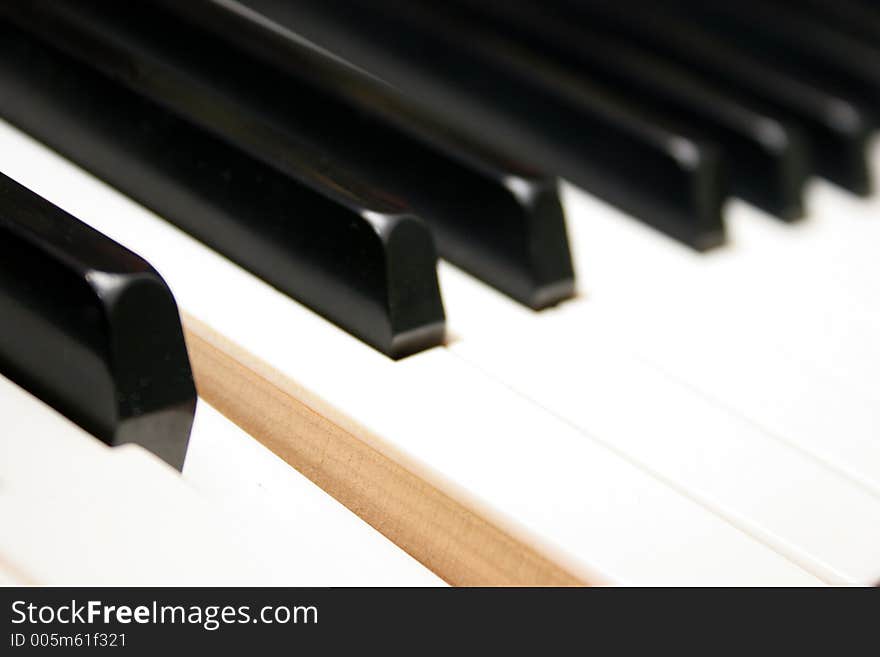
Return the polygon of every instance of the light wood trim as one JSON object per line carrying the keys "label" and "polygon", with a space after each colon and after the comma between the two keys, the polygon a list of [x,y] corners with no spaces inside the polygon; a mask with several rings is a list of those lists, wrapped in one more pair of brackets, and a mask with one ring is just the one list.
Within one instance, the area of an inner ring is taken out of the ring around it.
{"label": "light wood trim", "polygon": [[264,362],[235,345],[195,318],[184,316],[185,335],[199,395],[252,436],[451,585],[585,585],[583,581],[547,557],[419,476],[415,471],[374,447],[375,439],[328,418],[329,412],[318,413],[307,392]]}

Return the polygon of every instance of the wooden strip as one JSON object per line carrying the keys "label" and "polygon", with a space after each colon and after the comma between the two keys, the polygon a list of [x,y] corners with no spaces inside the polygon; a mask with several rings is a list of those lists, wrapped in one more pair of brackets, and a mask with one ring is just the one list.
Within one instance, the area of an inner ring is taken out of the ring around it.
{"label": "wooden strip", "polygon": [[273,368],[226,339],[195,318],[184,317],[185,334],[199,395],[240,427],[451,585],[583,585],[588,584],[431,484],[404,465],[370,445],[377,439],[343,426],[315,410],[305,391]]}

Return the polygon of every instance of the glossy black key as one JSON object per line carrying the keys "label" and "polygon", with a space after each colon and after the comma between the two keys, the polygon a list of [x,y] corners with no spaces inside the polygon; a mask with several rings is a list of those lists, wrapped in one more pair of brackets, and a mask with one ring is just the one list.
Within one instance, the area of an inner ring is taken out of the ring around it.
{"label": "glossy black key", "polygon": [[227,81],[230,74],[229,56],[241,60],[253,57],[253,67],[263,69],[262,89],[273,78],[284,93],[247,93],[249,102],[268,96],[283,130],[295,131],[330,158],[347,164],[372,184],[405,201],[432,229],[441,256],[532,308],[548,306],[573,294],[574,279],[562,212],[555,181],[462,134],[438,112],[427,112],[385,83],[362,72],[297,37],[289,25],[276,23],[268,16],[237,10],[237,5],[203,0],[183,3],[167,0],[160,3],[181,19],[208,30],[222,41],[200,37],[201,49],[212,48],[211,64],[222,68]]}
{"label": "glossy black key", "polygon": [[420,106],[442,112],[465,132],[519,159],[529,159],[545,170],[560,175],[614,203],[652,225],[696,247],[706,249],[724,240],[720,209],[726,190],[715,149],[668,127],[654,115],[633,108],[577,76],[570,75],[555,64],[504,39],[496,38],[456,19],[443,6],[411,2],[281,2],[270,0],[249,0],[241,4],[282,24],[294,26],[300,34],[408,93]]}
{"label": "glossy black key", "polygon": [[178,469],[182,468],[196,404],[196,394],[176,303],[161,277],[141,258],[0,173],[0,372],[108,444],[139,443]]}
{"label": "glossy black key", "polygon": [[723,0],[668,0],[663,9],[676,12],[680,19],[697,23],[718,36],[741,45],[750,50],[766,61],[793,71],[806,73],[818,83],[864,101],[876,116],[880,115],[880,44],[871,44],[851,38],[810,17],[807,13],[760,0],[743,0],[733,3]]}
{"label": "glossy black key", "polygon": [[687,70],[662,60],[636,46],[610,38],[587,25],[572,25],[542,2],[499,0],[455,0],[455,3],[489,28],[551,56],[563,66],[607,86],[628,99],[635,106],[646,108],[722,147],[731,177],[731,189],[735,194],[784,219],[797,219],[803,215],[802,192],[808,170],[806,146],[796,127],[753,100],[717,88],[689,74]]}
{"label": "glossy black key", "polygon": [[436,252],[428,229],[398,204],[379,198],[348,175],[305,153],[293,165],[325,184],[323,194],[197,128],[37,40],[7,25],[0,41],[0,114],[175,224],[384,353],[397,358],[440,343],[444,336],[444,322],[436,275]]}
{"label": "glossy black key", "polygon": [[814,172],[856,193],[870,193],[870,176],[867,158],[867,151],[874,124],[866,103],[821,83],[807,71],[792,71],[763,60],[737,43],[722,39],[670,11],[666,4],[645,5],[639,0],[547,0],[547,4],[573,26],[589,25],[618,40],[634,43],[660,57],[686,68],[709,82],[765,104],[774,114],[799,125],[808,137]]}
{"label": "glossy black key", "polygon": [[[574,293],[574,279],[561,210],[554,181],[534,174],[512,174],[502,168],[488,172],[451,157],[381,119],[344,102],[310,82],[276,69],[150,3],[53,2],[48,9],[37,5],[30,25],[66,41],[68,50],[146,96],[275,167],[320,190],[326,182],[296,164],[309,160],[342,169],[379,195],[401,201],[429,223],[437,239],[441,255],[531,307],[538,308],[558,302]],[[326,70],[339,63],[323,55]],[[319,57],[313,56],[298,65],[311,67]],[[199,43],[199,56],[191,55],[191,43]],[[97,50],[113,56],[92,57]]]}

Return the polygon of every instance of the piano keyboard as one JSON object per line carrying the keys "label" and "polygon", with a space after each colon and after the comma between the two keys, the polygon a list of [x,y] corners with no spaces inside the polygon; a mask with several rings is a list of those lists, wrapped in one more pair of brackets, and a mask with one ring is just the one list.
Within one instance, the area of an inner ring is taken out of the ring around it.
{"label": "piano keyboard", "polygon": [[[877,584],[880,580],[880,408],[876,256],[880,146],[872,138],[880,97],[880,12],[869,3],[696,3],[456,0],[452,2],[207,0],[186,3],[41,0],[0,6],[0,152],[2,231],[0,393],[4,422],[0,501],[4,525],[18,529],[0,543],[0,581],[53,583],[267,583],[297,585],[571,584],[762,585]],[[100,285],[123,267],[174,295],[163,303],[133,300],[125,317]],[[194,411],[172,393],[190,370],[199,398]],[[145,450],[182,469],[182,479]],[[66,290],[92,290],[82,302]]]}

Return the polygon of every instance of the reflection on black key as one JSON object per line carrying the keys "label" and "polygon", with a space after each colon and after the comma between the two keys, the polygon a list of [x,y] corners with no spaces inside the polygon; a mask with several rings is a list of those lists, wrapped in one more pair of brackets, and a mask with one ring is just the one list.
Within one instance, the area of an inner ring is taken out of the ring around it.
{"label": "reflection on black key", "polygon": [[618,205],[647,222],[696,247],[707,248],[723,241],[720,207],[726,192],[715,149],[672,129],[651,113],[635,109],[515,43],[488,34],[449,15],[444,6],[409,2],[280,2],[269,0],[249,0],[243,4],[285,25],[294,25],[302,35],[407,92],[421,106],[441,111],[470,135],[490,141],[494,147],[563,176]]}
{"label": "reflection on black key", "polygon": [[[452,158],[379,119],[341,101],[311,83],[279,71],[199,29],[190,26],[153,5],[53,2],[46,13],[54,18],[50,32],[47,23],[31,25],[45,35],[61,35],[70,51],[131,87],[272,166],[322,191],[326,181],[296,165],[309,160],[344,170],[381,196],[400,200],[431,225],[442,255],[531,307],[544,307],[572,295],[574,282],[561,208],[554,181],[534,175],[511,175],[504,171],[484,172]],[[96,48],[114,56],[91,60]],[[192,43],[199,43],[198,57],[192,54]],[[315,57],[299,65],[314,64]]]}
{"label": "reflection on black key", "polygon": [[627,98],[634,106],[648,108],[677,125],[721,146],[731,175],[731,188],[734,193],[768,211],[786,219],[799,218],[802,214],[802,190],[807,174],[807,154],[803,140],[796,128],[751,99],[722,91],[689,74],[687,70],[659,59],[630,43],[611,38],[585,24],[573,25],[541,2],[512,2],[504,0],[455,0],[483,23],[539,52],[551,54],[559,63],[577,74],[583,74]]}
{"label": "reflection on black key", "polygon": [[433,241],[426,227],[393,202],[379,199],[343,173],[307,157],[290,164],[325,182],[331,193],[321,194],[202,131],[8,25],[0,38],[0,114],[265,280],[388,355],[397,358],[440,343],[444,335],[443,311],[437,284]]}
{"label": "reflection on black key", "polygon": [[735,42],[722,39],[675,14],[666,3],[647,5],[638,0],[548,0],[549,4],[569,22],[577,26],[589,25],[619,39],[637,43],[657,56],[679,64],[708,81],[764,104],[776,114],[800,126],[808,136],[815,172],[856,193],[870,193],[870,177],[867,160],[867,149],[874,123],[866,103],[818,80],[808,71],[787,70],[772,61],[764,60]]}
{"label": "reflection on black key", "polygon": [[175,300],[159,275],[142,259],[0,173],[0,372],[108,444],[139,443],[178,469],[182,468],[196,404],[196,394]]}

